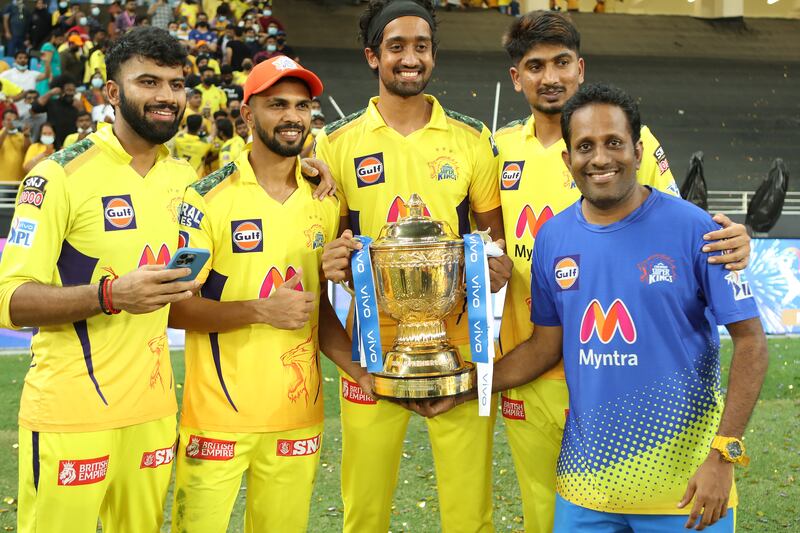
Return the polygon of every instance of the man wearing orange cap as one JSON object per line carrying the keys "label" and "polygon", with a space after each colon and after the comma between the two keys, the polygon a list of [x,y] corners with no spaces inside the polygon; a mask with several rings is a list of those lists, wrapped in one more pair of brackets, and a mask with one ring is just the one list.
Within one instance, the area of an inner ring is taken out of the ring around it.
{"label": "man wearing orange cap", "polygon": [[62,73],[66,74],[75,80],[82,80],[84,73],[84,61],[82,52],[83,40],[80,36],[73,34],[67,40],[68,47],[59,53],[61,65]]}
{"label": "man wearing orange cap", "polygon": [[212,255],[197,278],[204,284],[199,295],[171,308],[170,325],[186,329],[186,382],[182,409],[172,526],[174,531],[211,532],[226,531],[244,473],[247,477],[245,528],[249,533],[306,531],[309,505],[319,457],[323,425],[323,403],[319,355],[320,349],[369,393],[370,377],[350,358],[350,340],[335,315],[319,275],[323,246],[337,236],[339,204],[335,197],[314,200],[311,186],[301,177],[299,155],[310,128],[311,98],[323,92],[318,77],[283,55],[256,65],[245,83],[241,115],[253,132],[253,142],[233,161],[187,188],[179,219],[181,245],[208,249]]}

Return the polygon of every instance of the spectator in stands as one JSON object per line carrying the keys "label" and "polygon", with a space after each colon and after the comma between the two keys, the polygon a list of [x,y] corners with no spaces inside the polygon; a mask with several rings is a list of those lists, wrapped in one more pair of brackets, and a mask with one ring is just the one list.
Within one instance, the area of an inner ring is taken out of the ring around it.
{"label": "spectator in stands", "polygon": [[283,31],[279,31],[276,37],[276,43],[278,52],[299,62],[299,57],[295,53],[295,52],[287,43],[287,34]]}
{"label": "spectator in stands", "polygon": [[192,115],[186,118],[186,123],[187,131],[178,133],[174,140],[174,156],[188,161],[196,171],[199,177],[203,175],[206,157],[211,149],[211,144],[200,138],[199,134],[202,124],[202,117],[198,115]]}
{"label": "spectator in stands", "polygon": [[117,17],[121,14],[123,10],[121,6],[120,0],[114,0],[111,4],[108,9],[109,18],[109,22],[107,26],[107,32],[110,38],[112,39],[116,38],[117,34],[117,30],[116,21]]}
{"label": "spectator in stands", "polygon": [[12,0],[5,8],[2,12],[3,28],[7,52],[9,56],[13,55],[19,50],[26,50],[26,42],[28,39],[28,33],[31,20],[31,12],[24,5],[23,0]]}
{"label": "spectator in stands", "polygon": [[154,0],[151,4],[147,12],[147,14],[151,19],[153,26],[164,29],[166,30],[173,17],[173,11],[167,0]]}
{"label": "spectator in stands", "polygon": [[126,32],[131,28],[136,25],[136,0],[127,0],[125,3],[125,10],[117,16],[115,22],[117,31],[121,34]]}
{"label": "spectator in stands", "polygon": [[27,122],[31,116],[31,106],[33,102],[38,96],[38,93],[35,89],[30,91],[24,91],[21,99],[15,102],[20,120]]}
{"label": "spectator in stands", "polygon": [[31,144],[26,151],[23,161],[23,170],[25,174],[31,171],[33,167],[41,161],[55,152],[54,141],[55,143],[55,131],[50,123],[45,122],[41,128],[38,142]]}
{"label": "spectator in stands", "polygon": [[98,17],[99,17],[101,12],[99,6],[93,5],[90,10],[90,14],[88,16],[88,22],[89,34],[92,35],[96,33],[99,30],[103,29]]}
{"label": "spectator in stands", "polygon": [[136,24],[138,26],[150,26],[151,24],[150,18],[146,16],[138,18],[137,17]]}
{"label": "spectator in stands", "polygon": [[203,94],[197,89],[193,89],[188,93],[187,104],[181,126],[185,126],[187,118],[192,115],[200,115],[203,119],[201,128],[201,132],[208,133],[211,129],[211,124],[210,119],[211,115],[209,107],[203,108],[202,103],[203,103],[202,98]]}
{"label": "spectator in stands", "polygon": [[77,31],[79,35],[84,42],[89,40],[90,29],[89,26],[89,19],[87,15],[82,12],[75,15],[75,26],[69,29],[68,32]]}
{"label": "spectator in stands", "polygon": [[273,25],[279,30],[283,30],[284,28],[281,22],[276,18],[272,14],[272,10],[270,6],[265,6],[262,11],[262,15],[258,21],[260,25],[263,32],[267,32],[269,26]]}
{"label": "spectator in stands", "polygon": [[[60,57],[58,50],[65,41],[65,32],[59,28],[55,28],[46,42],[41,45],[41,61],[50,63],[51,77],[60,76],[62,73],[62,67]],[[44,80],[46,83],[40,88],[47,90],[49,89],[49,80]]]}
{"label": "spectator in stands", "polygon": [[57,27],[62,29],[62,31],[66,31],[72,24],[72,12],[67,0],[60,0],[58,4],[58,8],[52,13],[51,18],[52,27],[56,28]]}
{"label": "spectator in stands", "polygon": [[77,35],[72,35],[67,39],[68,48],[59,53],[62,73],[69,75],[73,80],[83,80],[84,74],[83,40]]}
{"label": "spectator in stands", "polygon": [[[92,80],[92,91],[95,96],[95,102],[92,108],[91,117],[96,130],[96,128],[98,123],[102,122],[109,123],[113,123],[115,119],[115,112],[113,106],[109,105],[107,93],[103,88],[104,84],[99,77],[94,77]],[[98,88],[96,83],[98,80],[101,82]]]}
{"label": "spectator in stands", "polygon": [[257,31],[254,27],[245,27],[245,36],[244,41],[249,51],[248,57],[252,58],[255,54],[262,50],[260,43],[258,42]]}
{"label": "spectator in stands", "polygon": [[233,39],[234,35],[234,31],[236,26],[233,24],[229,24],[225,29],[223,33],[219,34],[217,41],[217,51],[221,57],[225,57],[227,45]]}
{"label": "spectator in stands", "polygon": [[213,42],[215,43],[217,38],[216,32],[210,30],[208,22],[199,20],[195,28],[189,32],[189,40],[196,44],[202,41],[210,43]]}
{"label": "spectator in stands", "polygon": [[105,54],[109,45],[108,39],[105,30],[100,29],[93,34],[92,45],[87,57],[85,68],[84,82],[88,84],[93,77],[99,74],[103,82],[106,80],[106,75]]}
{"label": "spectator in stands", "polygon": [[221,88],[216,85],[216,76],[214,70],[210,67],[206,65],[201,71],[202,84],[196,88],[203,94],[203,108],[208,107],[211,114],[220,109],[226,109],[227,103],[227,98],[225,93]]}
{"label": "spectator in stands", "polygon": [[44,61],[45,68],[45,72],[39,72],[29,69],[29,58],[27,53],[24,51],[17,51],[14,57],[14,63],[11,68],[0,73],[0,79],[6,79],[19,87],[25,91],[36,89],[36,83],[50,78],[50,61]]}
{"label": "spectator in stands", "polygon": [[311,103],[311,114],[312,118],[318,115],[322,115],[322,108],[320,99],[317,97],[313,97]]}
{"label": "spectator in stands", "polygon": [[2,129],[0,129],[0,169],[2,169],[4,179],[11,181],[20,181],[24,176],[23,165],[24,155],[30,145],[30,127],[21,125],[17,112],[11,109],[7,109],[2,116]]}
{"label": "spectator in stands", "polygon": [[197,21],[197,17],[199,10],[199,6],[196,0],[182,0],[176,9],[175,16],[179,19],[184,18],[188,26],[194,27]]}
{"label": "spectator in stands", "polygon": [[228,3],[222,3],[217,7],[215,16],[210,23],[210,27],[215,31],[219,32],[230,27],[235,27],[233,14],[232,14],[230,6]]}
{"label": "spectator in stands", "polygon": [[232,100],[242,100],[243,96],[243,86],[233,83],[233,68],[229,65],[223,65],[221,68],[220,80],[221,80],[220,88],[225,92],[228,102]]}
{"label": "spectator in stands", "polygon": [[183,72],[185,79],[185,85],[187,88],[194,88],[201,83],[200,76],[195,73],[195,66],[191,61],[187,60],[183,67]]}
{"label": "spectator in stands", "polygon": [[89,134],[93,132],[93,123],[91,114],[84,111],[83,112],[79,112],[76,120],[75,127],[76,131],[68,135],[64,140],[62,148],[66,148],[86,138]]}
{"label": "spectator in stands", "polygon": [[31,48],[35,49],[39,49],[42,44],[47,40],[52,30],[52,18],[47,6],[46,0],[36,0],[33,12],[32,11],[29,33]]}
{"label": "spectator in stands", "polygon": [[220,168],[225,165],[236,159],[244,148],[245,144],[244,140],[238,135],[234,134],[234,126],[230,119],[220,119],[216,121],[216,128],[217,136],[221,144],[219,149],[218,164]]}
{"label": "spectator in stands", "polygon": [[230,119],[234,120],[239,117],[240,117],[241,101],[237,99],[228,99],[228,108]]}
{"label": "spectator in stands", "polygon": [[55,78],[51,83],[52,88],[46,93],[42,94],[32,105],[32,111],[38,113],[47,113],[48,120],[52,123],[56,135],[55,148],[60,149],[66,136],[74,131],[78,113],[83,110],[78,99],[76,103],[76,85],[75,80],[64,74]]}
{"label": "spectator in stands", "polygon": [[0,80],[0,117],[7,110],[11,110],[19,114],[18,108],[13,99],[24,93],[20,88],[7,81]]}
{"label": "spectator in stands", "polygon": [[244,30],[241,26],[234,28],[234,36],[232,40],[228,42],[223,63],[231,66],[233,70],[240,70],[243,60],[252,56],[250,49],[242,40],[244,34]]}
{"label": "spectator in stands", "polygon": [[250,133],[247,124],[243,118],[240,117],[235,119],[235,126],[237,135],[242,139],[245,143],[250,142]]}

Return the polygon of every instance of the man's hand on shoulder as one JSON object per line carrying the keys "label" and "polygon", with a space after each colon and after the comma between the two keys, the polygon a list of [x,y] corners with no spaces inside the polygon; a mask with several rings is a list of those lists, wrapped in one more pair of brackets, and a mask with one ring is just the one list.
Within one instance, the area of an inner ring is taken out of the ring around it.
{"label": "man's hand on shoulder", "polygon": [[739,271],[745,269],[749,263],[750,247],[750,238],[744,225],[735,223],[726,215],[718,213],[712,219],[723,227],[722,228],[704,235],[704,239],[709,242],[702,248],[703,252],[723,251],[723,255],[716,255],[708,257],[708,262],[712,264],[724,264],[726,269]]}

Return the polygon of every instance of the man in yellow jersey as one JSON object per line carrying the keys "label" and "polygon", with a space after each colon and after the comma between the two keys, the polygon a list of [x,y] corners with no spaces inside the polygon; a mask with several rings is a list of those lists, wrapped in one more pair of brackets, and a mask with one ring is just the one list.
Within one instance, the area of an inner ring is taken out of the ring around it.
{"label": "man in yellow jersey", "polygon": [[[361,234],[375,238],[384,225],[404,215],[410,194],[419,193],[433,218],[444,221],[461,234],[471,232],[470,214],[482,230],[491,226],[494,239],[502,239],[502,222],[496,176],[496,152],[491,134],[481,122],[443,108],[435,98],[423,92],[434,67],[436,21],[430,1],[396,0],[389,2],[371,1],[361,19],[360,26],[367,62],[379,78],[379,96],[371,100],[367,108],[328,126],[316,139],[316,155],[330,166],[340,192],[342,236],[326,247],[322,264],[327,278],[335,282],[349,277],[349,256],[353,249],[352,234]],[[409,412],[392,402],[375,402],[364,396],[352,376],[340,376],[343,441],[342,478],[345,532],[385,531],[389,528],[392,500]],[[471,402],[428,424],[436,469],[443,532],[492,532],[491,455],[494,417],[479,417],[477,402]],[[464,359],[471,359],[464,307],[461,303],[445,321],[450,342],[460,347]],[[510,260],[505,256],[491,260],[493,292],[500,289],[510,273]],[[387,351],[397,334],[394,320],[381,316],[381,337]]]}
{"label": "man in yellow jersey", "polygon": [[234,133],[233,124],[230,119],[224,118],[216,121],[217,138],[221,143],[219,151],[219,167],[221,168],[228,163],[237,159],[239,155],[245,147],[246,143],[242,138]]}
{"label": "man in yellow jersey", "polygon": [[340,208],[335,197],[314,200],[311,186],[302,178],[299,154],[310,128],[310,98],[322,92],[322,83],[314,74],[281,55],[256,66],[246,82],[242,115],[256,133],[252,144],[231,162],[187,188],[181,212],[181,240],[187,245],[211,250],[211,257],[199,278],[204,281],[200,296],[171,307],[171,325],[187,329],[186,351],[187,369],[178,454],[173,525],[175,531],[212,533],[226,530],[243,475],[247,475],[245,531],[305,532],[323,427],[323,402],[319,349],[369,389],[370,376],[351,360],[350,342],[327,297],[320,270],[323,245],[336,238]]}
{"label": "man in yellow jersey", "polygon": [[[515,266],[508,286],[500,333],[501,353],[508,353],[532,333],[530,288],[531,256],[536,235],[544,223],[578,199],[580,194],[562,157],[565,146],[560,125],[561,109],[583,81],[584,61],[580,56],[580,36],[568,19],[560,13],[539,11],[528,14],[514,21],[504,37],[504,45],[512,60],[510,73],[516,91],[524,93],[533,115],[508,125],[497,132],[496,140],[499,151],[500,192],[509,252]],[[505,392],[501,397],[502,409],[522,496],[526,532],[548,532],[552,530],[555,499],[556,466],[567,410],[569,406],[563,366],[559,364],[531,383]],[[639,183],[679,196],[664,150],[646,126],[641,129],[643,156],[637,175]],[[709,262],[730,263],[730,268],[744,269],[749,253],[749,239],[742,225],[734,224],[724,216],[715,217],[726,229],[710,233],[707,239],[720,241],[709,245],[711,250],[735,248],[731,254],[709,256]]]}
{"label": "man in yellow jersey", "polygon": [[13,328],[34,326],[31,367],[25,379],[19,415],[19,532],[94,533],[99,515],[105,532],[160,532],[175,441],[175,394],[166,332],[169,304],[190,297],[198,283],[174,281],[189,274],[188,269],[165,270],[155,264],[167,262],[177,245],[178,211],[185,188],[197,176],[187,163],[171,157],[162,144],[176,133],[186,100],[181,69],[186,53],[165,30],[141,26],[124,35],[109,51],[107,90],[118,120],[36,165],[22,183],[7,245],[0,263],[0,326]]}
{"label": "man in yellow jersey", "polygon": [[201,68],[201,75],[202,83],[195,88],[202,93],[202,108],[209,107],[211,115],[220,109],[224,110],[227,109],[227,96],[223,90],[216,85],[216,72],[209,66]]}
{"label": "man in yellow jersey", "polygon": [[195,170],[199,176],[202,176],[207,156],[212,148],[211,144],[199,136],[203,120],[201,115],[192,115],[186,118],[186,131],[178,134],[173,141],[174,145],[173,152],[174,156],[178,158],[185,159]]}

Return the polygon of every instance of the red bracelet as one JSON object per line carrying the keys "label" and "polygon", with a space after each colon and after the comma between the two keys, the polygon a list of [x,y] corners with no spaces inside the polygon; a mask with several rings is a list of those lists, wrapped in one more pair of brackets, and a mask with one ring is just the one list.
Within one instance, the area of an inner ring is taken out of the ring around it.
{"label": "red bracelet", "polygon": [[105,278],[105,282],[103,288],[103,296],[106,307],[111,314],[119,314],[121,310],[114,308],[112,301],[112,287],[113,281],[117,278],[113,277]]}

